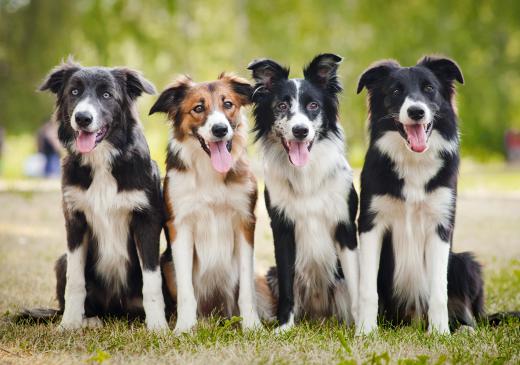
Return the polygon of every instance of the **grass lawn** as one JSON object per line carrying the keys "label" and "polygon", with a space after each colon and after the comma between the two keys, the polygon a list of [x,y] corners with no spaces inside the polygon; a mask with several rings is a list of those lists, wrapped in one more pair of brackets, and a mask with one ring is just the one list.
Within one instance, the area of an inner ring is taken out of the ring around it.
{"label": "grass lawn", "polygon": [[[520,323],[516,320],[493,329],[483,324],[473,333],[463,332],[443,337],[427,335],[420,325],[395,329],[383,327],[377,336],[354,338],[353,331],[329,320],[323,323],[304,322],[288,333],[276,338],[269,324],[267,331],[243,334],[237,323],[240,319],[220,320],[215,318],[202,322],[195,334],[176,337],[170,332],[163,334],[148,334],[142,323],[129,323],[109,320],[102,329],[65,333],[55,332],[56,324],[12,324],[8,316],[23,307],[55,307],[53,262],[65,249],[65,235],[58,183],[17,183],[0,181],[0,298],[0,355],[0,364],[32,364],[111,363],[117,364],[168,363],[228,364],[267,363],[351,364],[358,363],[379,364],[394,363],[409,364],[478,363],[487,364],[520,364]],[[462,172],[454,251],[472,250],[484,265],[486,285],[486,305],[488,312],[520,308],[520,174],[518,170],[468,165]],[[258,220],[256,243],[257,272],[263,273],[273,262],[273,250],[264,203],[259,201],[257,212]]]}

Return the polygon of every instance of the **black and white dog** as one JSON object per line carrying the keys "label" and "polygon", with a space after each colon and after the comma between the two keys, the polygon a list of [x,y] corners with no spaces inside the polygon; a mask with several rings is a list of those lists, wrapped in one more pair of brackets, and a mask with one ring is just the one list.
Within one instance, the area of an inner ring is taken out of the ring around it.
{"label": "black and white dog", "polygon": [[254,60],[249,66],[256,83],[253,95],[256,138],[260,140],[264,158],[265,198],[274,238],[276,265],[267,275],[274,295],[278,300],[277,314],[281,332],[292,327],[295,319],[305,316],[312,318],[332,316],[351,324],[356,311],[358,274],[357,242],[355,221],[358,199],[352,183],[353,179],[352,171],[344,155],[344,139],[342,129],[338,122],[338,93],[342,90],[336,74],[341,58],[332,54],[323,54],[314,58],[304,70],[304,79],[288,79],[289,70],[270,60]]}
{"label": "black and white dog", "polygon": [[359,229],[360,249],[360,269],[359,315],[356,325],[358,334],[366,334],[376,329],[378,312],[391,322],[408,322],[413,318],[427,314],[429,332],[449,333],[451,324],[475,325],[475,318],[483,315],[483,286],[480,266],[469,253],[456,254],[451,251],[455,216],[459,159],[459,136],[454,102],[455,94],[454,82],[463,83],[463,76],[457,64],[447,58],[425,57],[412,67],[401,67],[396,61],[380,61],[364,72],[359,81],[357,92],[367,87],[369,98],[369,119],[370,142],[361,176]]}
{"label": "black and white dog", "polygon": [[124,68],[84,67],[69,61],[54,69],[39,89],[49,90],[57,95],[57,105],[54,116],[59,126],[59,138],[68,153],[63,162],[62,193],[67,235],[68,251],[56,264],[58,301],[63,315],[60,328],[67,329],[101,325],[98,317],[107,315],[138,316],[145,314],[148,329],[154,330],[167,328],[159,262],[159,239],[164,220],[159,171],[156,165],[150,158],[149,151],[135,107],[135,100],[143,93],[154,94],[155,88],[137,72]]}

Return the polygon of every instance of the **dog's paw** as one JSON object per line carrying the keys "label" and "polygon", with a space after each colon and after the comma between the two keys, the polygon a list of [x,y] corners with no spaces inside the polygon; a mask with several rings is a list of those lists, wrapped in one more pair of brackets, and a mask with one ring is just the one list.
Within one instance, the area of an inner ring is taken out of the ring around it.
{"label": "dog's paw", "polygon": [[95,317],[84,318],[82,322],[82,327],[85,328],[101,328],[103,327],[103,323],[101,319],[99,317],[95,316]]}
{"label": "dog's paw", "polygon": [[372,334],[377,332],[377,322],[375,322],[363,321],[356,324],[356,330],[355,335],[358,336],[364,336]]}
{"label": "dog's paw", "polygon": [[294,324],[290,322],[288,322],[284,324],[276,328],[275,327],[274,333],[277,335],[281,335],[288,332],[289,331],[294,327]]}
{"label": "dog's paw", "polygon": [[165,318],[158,317],[158,318],[151,319],[151,320],[147,318],[146,321],[146,326],[148,331],[159,332],[168,330],[168,323]]}
{"label": "dog's paw", "polygon": [[428,333],[432,335],[449,335],[450,333],[449,325],[446,323],[447,324],[443,324],[445,323],[439,324],[440,323],[436,324],[429,325],[428,329]]}
{"label": "dog's paw", "polygon": [[190,332],[195,327],[196,323],[196,318],[192,319],[183,319],[179,318],[177,321],[174,331],[174,335],[179,335]]}
{"label": "dog's paw", "polygon": [[261,321],[257,314],[255,312],[255,314],[243,317],[241,325],[243,330],[251,331],[252,330],[258,330],[263,328]]}
{"label": "dog's paw", "polygon": [[81,318],[63,318],[60,323],[56,329],[58,332],[77,330],[83,328],[83,323],[84,319],[80,317]]}

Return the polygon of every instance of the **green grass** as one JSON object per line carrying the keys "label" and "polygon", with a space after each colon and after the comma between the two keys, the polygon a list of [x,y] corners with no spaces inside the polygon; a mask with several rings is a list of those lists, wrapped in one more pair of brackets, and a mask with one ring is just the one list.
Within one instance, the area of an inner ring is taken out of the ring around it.
{"label": "green grass", "polygon": [[[58,332],[56,323],[40,324],[16,324],[10,321],[10,313],[6,313],[0,325],[0,357],[11,362],[74,363],[79,362],[102,363],[167,363],[178,362],[201,363],[224,363],[287,364],[291,363],[372,364],[396,363],[401,364],[512,364],[520,362],[520,321],[512,320],[495,328],[481,323],[475,332],[460,332],[447,336],[428,335],[420,324],[398,328],[382,327],[378,334],[363,338],[355,337],[352,328],[347,328],[332,320],[321,322],[304,321],[286,334],[276,336],[272,330],[274,324],[269,324],[265,330],[245,333],[240,329],[238,317],[228,320],[213,318],[204,320],[192,334],[175,336],[171,330],[166,333],[148,333],[141,322],[128,323],[121,320],[108,320],[102,329],[87,329],[76,332]],[[515,260],[497,270],[487,271],[487,306],[493,310],[508,310],[520,307],[520,261]]]}

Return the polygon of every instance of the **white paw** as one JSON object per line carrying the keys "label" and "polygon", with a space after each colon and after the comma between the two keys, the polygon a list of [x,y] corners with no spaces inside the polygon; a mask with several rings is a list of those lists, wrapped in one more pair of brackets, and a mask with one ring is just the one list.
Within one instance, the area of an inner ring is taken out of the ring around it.
{"label": "white paw", "polygon": [[290,322],[288,322],[284,324],[276,328],[275,328],[274,332],[276,335],[280,335],[285,333],[287,332],[294,327],[294,324]]}
{"label": "white paw", "polygon": [[428,329],[428,333],[433,334],[445,335],[449,335],[450,331],[448,323],[444,323],[433,323],[429,325]]}
{"label": "white paw", "polygon": [[255,312],[254,314],[246,316],[243,317],[241,325],[243,330],[255,330],[260,329],[262,328],[262,324],[257,314]]}
{"label": "white paw", "polygon": [[471,326],[465,325],[461,325],[456,331],[456,333],[459,333],[472,334],[476,332],[475,328]]}
{"label": "white paw", "polygon": [[363,336],[368,335],[377,331],[377,321],[372,321],[362,320],[360,319],[356,324],[356,336]]}
{"label": "white paw", "polygon": [[190,332],[194,327],[196,324],[196,317],[192,318],[186,318],[183,316],[177,319],[177,322],[174,330],[174,334],[176,335],[180,335],[184,333]]}
{"label": "white paw", "polygon": [[61,321],[58,327],[57,328],[58,331],[63,331],[76,330],[82,328],[83,328],[83,321],[84,319],[82,317],[70,318],[64,316]]}
{"label": "white paw", "polygon": [[147,330],[152,331],[158,332],[160,331],[164,331],[168,329],[168,323],[164,317],[158,316],[156,317],[158,318],[146,318],[146,324]]}
{"label": "white paw", "polygon": [[428,314],[428,319],[429,323],[428,332],[431,334],[436,333],[442,335],[450,334],[448,312],[447,305],[440,305],[434,306],[432,305]]}

